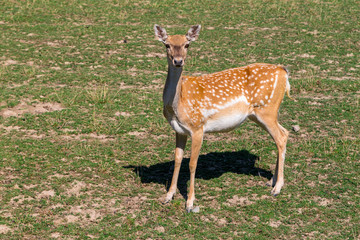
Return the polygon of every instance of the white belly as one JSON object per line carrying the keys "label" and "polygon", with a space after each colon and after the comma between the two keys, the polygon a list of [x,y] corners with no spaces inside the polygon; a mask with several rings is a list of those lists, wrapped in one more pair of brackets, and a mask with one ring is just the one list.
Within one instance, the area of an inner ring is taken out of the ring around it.
{"label": "white belly", "polygon": [[246,119],[248,115],[245,113],[236,112],[238,113],[232,113],[228,115],[223,116],[219,116],[215,118],[208,119],[204,127],[204,132],[224,132],[229,131],[239,126]]}

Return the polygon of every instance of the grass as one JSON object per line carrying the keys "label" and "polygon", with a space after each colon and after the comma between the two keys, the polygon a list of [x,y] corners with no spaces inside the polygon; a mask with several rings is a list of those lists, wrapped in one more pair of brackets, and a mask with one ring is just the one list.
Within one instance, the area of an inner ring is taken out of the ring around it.
{"label": "grass", "polygon": [[[360,239],[359,150],[359,117],[360,37],[359,24],[360,8],[355,0],[339,1],[188,1],[180,4],[176,1],[88,1],[84,0],[62,1],[2,1],[0,17],[0,93],[0,239],[172,239],[176,238],[199,239]],[[196,182],[196,205],[200,205],[200,214],[185,213],[185,195],[189,178],[188,168],[189,144],[180,174],[178,193],[170,204],[163,206],[159,200],[165,193],[172,175],[174,144],[174,133],[162,115],[162,89],[166,76],[165,48],[154,38],[153,27],[155,23],[165,26],[169,34],[184,34],[192,24],[201,24],[203,28],[197,41],[190,48],[185,70],[188,75],[210,73],[255,62],[264,62],[287,65],[290,69],[293,101],[285,97],[280,112],[280,123],[290,131],[293,125],[300,125],[300,132],[292,132],[288,144],[284,188],[278,197],[271,197],[265,184],[275,168],[276,148],[268,135],[249,121],[233,132],[206,136],[199,161]],[[41,114],[37,111],[43,103],[51,104]],[[61,104],[63,110],[53,112],[55,104]]]}

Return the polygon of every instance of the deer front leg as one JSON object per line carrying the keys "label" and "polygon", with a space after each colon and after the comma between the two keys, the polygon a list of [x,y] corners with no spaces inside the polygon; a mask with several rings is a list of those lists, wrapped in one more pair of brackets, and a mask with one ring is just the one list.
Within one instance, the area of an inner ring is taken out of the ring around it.
{"label": "deer front leg", "polygon": [[165,203],[167,203],[171,201],[176,191],[179,173],[186,143],[187,141],[187,136],[176,133],[176,140],[175,159],[174,170],[170,188],[166,195],[164,202]]}
{"label": "deer front leg", "polygon": [[195,183],[195,175],[199,154],[203,139],[203,131],[202,129],[192,134],[191,139],[192,137],[191,155],[189,164],[190,174],[190,185],[187,202],[186,203],[186,208],[187,212],[191,212],[193,208],[193,203],[195,199],[194,187]]}

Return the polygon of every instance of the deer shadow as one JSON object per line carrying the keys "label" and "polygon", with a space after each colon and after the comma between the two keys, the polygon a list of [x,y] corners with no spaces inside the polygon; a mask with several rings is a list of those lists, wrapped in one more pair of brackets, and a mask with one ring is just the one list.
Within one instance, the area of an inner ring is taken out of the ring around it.
{"label": "deer shadow", "polygon": [[[222,175],[229,172],[248,175],[259,176],[266,178],[270,180],[273,175],[270,171],[255,167],[255,162],[259,159],[258,156],[252,154],[245,150],[234,152],[214,152],[199,156],[195,178],[208,180],[220,177]],[[163,184],[167,190],[169,189],[174,167],[174,161],[160,163],[149,166],[137,166],[129,165],[123,167],[131,169],[141,178],[141,183],[154,183]],[[178,189],[181,195],[186,199],[187,195],[187,183],[190,178],[189,167],[189,158],[184,158],[180,170],[178,182]]]}

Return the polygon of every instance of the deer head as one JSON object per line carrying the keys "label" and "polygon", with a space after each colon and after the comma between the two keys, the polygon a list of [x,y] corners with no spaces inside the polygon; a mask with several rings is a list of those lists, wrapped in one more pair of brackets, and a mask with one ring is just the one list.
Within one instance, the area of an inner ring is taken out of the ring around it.
{"label": "deer head", "polygon": [[201,25],[195,25],[190,28],[186,35],[170,35],[168,36],[165,29],[156,24],[154,25],[155,34],[159,41],[163,42],[166,48],[167,52],[167,56],[169,64],[171,64],[175,67],[183,67],[186,57],[188,48],[191,42],[196,40],[198,38],[201,27]]}

